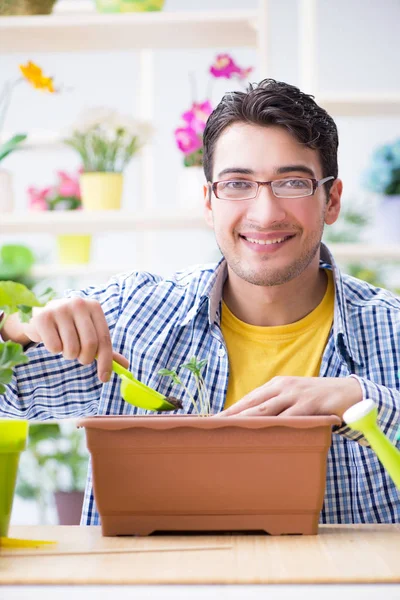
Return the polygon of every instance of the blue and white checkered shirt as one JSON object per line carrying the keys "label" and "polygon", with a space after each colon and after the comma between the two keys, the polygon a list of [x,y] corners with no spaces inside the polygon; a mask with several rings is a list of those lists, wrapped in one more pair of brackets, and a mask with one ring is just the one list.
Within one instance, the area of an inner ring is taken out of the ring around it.
{"label": "blue and white checkered shirt", "polygon": [[[101,303],[109,325],[114,349],[127,357],[132,371],[137,378],[167,396],[182,397],[184,392],[169,379],[158,375],[159,368],[174,368],[194,355],[199,359],[209,358],[204,375],[215,411],[222,411],[228,384],[228,357],[220,326],[222,288],[226,275],[226,263],[222,259],[218,264],[198,266],[177,273],[169,279],[143,272],[117,275],[102,289],[91,288],[67,294],[96,299]],[[320,267],[334,270],[335,282],[335,305],[333,326],[323,355],[320,377],[344,377],[355,374],[362,387],[364,398],[372,398],[379,407],[380,425],[394,444],[400,419],[400,383],[397,374],[400,369],[400,300],[387,291],[340,273],[326,247],[322,244]],[[30,363],[16,368],[14,377],[4,396],[0,398],[0,414],[29,419],[43,419],[115,414],[120,415],[144,414],[143,409],[136,409],[120,398],[118,378],[114,375],[106,385],[98,381],[95,363],[85,366],[46,351],[41,343],[28,350]],[[344,425],[334,431],[328,456],[325,500],[320,517],[320,523],[387,523],[400,522],[400,495],[363,437]],[[96,525],[100,522],[92,491],[91,471],[90,466],[82,518],[82,524]],[[195,383],[188,370],[181,370],[180,377],[196,397]],[[185,412],[192,412],[192,406],[187,398],[183,398]]]}

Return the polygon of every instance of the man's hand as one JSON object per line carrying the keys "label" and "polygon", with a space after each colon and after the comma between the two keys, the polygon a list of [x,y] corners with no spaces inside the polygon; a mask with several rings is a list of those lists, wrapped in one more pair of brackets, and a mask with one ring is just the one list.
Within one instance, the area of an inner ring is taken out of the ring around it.
{"label": "man's hand", "polygon": [[341,419],[345,411],[353,405],[362,400],[363,396],[361,386],[354,377],[338,378],[279,376],[273,378],[268,382],[252,391],[231,407],[218,414],[222,416],[230,416],[234,415],[247,416],[278,416],[338,415]]}
{"label": "man's hand", "polygon": [[30,341],[43,343],[47,350],[53,353],[62,353],[66,359],[78,359],[81,364],[91,364],[97,356],[97,368],[99,379],[104,382],[109,380],[112,369],[112,360],[114,359],[126,368],[129,362],[120,354],[113,352],[109,329],[100,303],[94,300],[77,297],[51,301],[43,308],[34,309],[32,319],[27,323],[16,322],[14,314],[6,323],[4,330],[8,338],[26,345]]}

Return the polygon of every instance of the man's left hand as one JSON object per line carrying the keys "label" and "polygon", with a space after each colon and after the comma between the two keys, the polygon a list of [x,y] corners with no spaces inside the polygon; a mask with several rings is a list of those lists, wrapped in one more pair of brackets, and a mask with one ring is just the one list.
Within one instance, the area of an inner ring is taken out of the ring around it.
{"label": "man's left hand", "polygon": [[346,410],[363,399],[362,389],[358,381],[354,377],[336,378],[284,376],[276,376],[266,383],[250,392],[234,405],[218,415],[223,416],[237,415],[244,416],[278,416],[338,415],[341,419]]}

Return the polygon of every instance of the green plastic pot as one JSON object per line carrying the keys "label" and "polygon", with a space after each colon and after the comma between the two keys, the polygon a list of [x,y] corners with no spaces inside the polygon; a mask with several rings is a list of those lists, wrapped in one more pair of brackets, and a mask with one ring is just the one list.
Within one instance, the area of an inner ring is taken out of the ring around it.
{"label": "green plastic pot", "polygon": [[120,0],[120,12],[137,12],[158,11],[162,10],[164,4],[164,0]]}
{"label": "green plastic pot", "polygon": [[20,454],[26,447],[28,431],[28,420],[0,419],[0,537],[7,537],[12,509],[16,481]]}

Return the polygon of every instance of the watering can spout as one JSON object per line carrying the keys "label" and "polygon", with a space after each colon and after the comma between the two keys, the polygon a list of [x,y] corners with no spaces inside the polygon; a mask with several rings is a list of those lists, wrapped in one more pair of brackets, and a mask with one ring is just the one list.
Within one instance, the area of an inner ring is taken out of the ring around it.
{"label": "watering can spout", "polygon": [[[400,452],[396,447],[381,430],[378,425],[378,413],[376,404],[370,399],[366,399],[354,405],[344,413],[343,419],[351,429],[361,432],[367,440],[398,489],[400,490]],[[400,430],[397,438],[399,439]]]}

